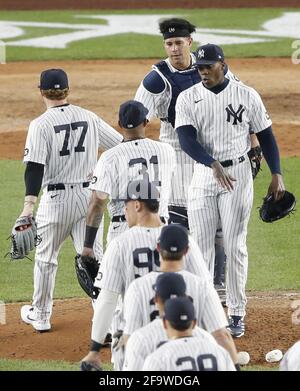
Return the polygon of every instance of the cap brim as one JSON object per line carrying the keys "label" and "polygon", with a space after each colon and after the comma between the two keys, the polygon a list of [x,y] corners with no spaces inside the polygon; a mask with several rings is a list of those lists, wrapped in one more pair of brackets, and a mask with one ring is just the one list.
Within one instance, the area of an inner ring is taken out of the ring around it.
{"label": "cap brim", "polygon": [[216,61],[208,60],[204,60],[200,62],[196,62],[195,64],[196,66],[205,65],[212,65],[218,62],[218,61],[222,61],[220,60]]}

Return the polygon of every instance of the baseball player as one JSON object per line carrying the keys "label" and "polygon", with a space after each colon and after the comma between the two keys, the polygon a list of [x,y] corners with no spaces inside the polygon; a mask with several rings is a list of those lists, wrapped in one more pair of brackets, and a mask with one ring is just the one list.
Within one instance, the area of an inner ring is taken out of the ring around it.
{"label": "baseball player", "polygon": [[[123,312],[118,312],[113,315],[119,295],[123,297],[131,282],[135,279],[155,270],[159,270],[160,264],[159,255],[156,249],[158,238],[163,225],[158,212],[159,208],[159,195],[155,186],[147,181],[142,181],[139,186],[145,190],[128,194],[128,199],[125,203],[125,214],[129,229],[110,242],[105,252],[99,271],[97,279],[101,290],[96,302],[96,306],[93,321],[90,352],[83,360],[81,364],[81,370],[92,370],[100,367],[100,351],[104,338],[113,318],[112,327],[112,333],[124,329]],[[190,272],[200,276],[210,277],[199,250],[195,242],[191,239],[189,249],[185,258],[185,266]],[[122,355],[112,350],[113,357],[115,361],[115,369],[121,369],[123,365],[123,359]]]}
{"label": "baseball player", "polygon": [[125,294],[124,305],[124,318],[125,322],[124,335],[131,335],[134,331],[152,321],[159,315],[155,305],[155,285],[159,274],[160,278],[164,273],[175,272],[183,276],[186,286],[186,294],[193,299],[197,317],[197,324],[213,335],[218,342],[220,344],[229,351],[235,363],[237,361],[236,350],[231,336],[226,327],[228,323],[219,299],[211,281],[204,276],[197,276],[183,269],[183,257],[188,250],[189,237],[186,229],[180,225],[169,225],[162,228],[158,244],[158,248],[160,255],[160,270],[163,274],[154,271],[141,277],[131,283]]}
{"label": "baseball player", "polygon": [[[154,319],[149,323],[133,332],[126,343],[125,356],[123,370],[126,371],[141,371],[146,357],[156,350],[161,344],[168,340],[163,324],[164,304],[170,297],[179,297],[186,296],[186,284],[182,275],[178,273],[169,272],[165,272],[157,276],[155,284],[155,303],[159,313],[159,318]],[[193,330],[193,335],[206,338],[215,343],[216,343],[215,339],[206,331],[197,326]]]}
{"label": "baseball player", "polygon": [[[24,305],[21,310],[21,317],[24,322],[32,325],[34,329],[41,332],[51,330],[50,318],[52,311],[53,295],[59,250],[67,237],[71,236],[76,252],[81,252],[85,230],[85,218],[90,197],[89,185],[90,177],[97,161],[97,155],[99,146],[109,149],[122,141],[122,136],[95,114],[82,108],[68,103],[69,86],[67,74],[61,69],[48,69],[41,73],[40,82],[40,91],[47,109],[46,112],[31,122],[28,133],[25,147],[24,160],[26,164],[25,175],[25,181],[26,193],[23,210],[20,216],[32,216],[35,204],[41,188],[43,192],[36,215],[39,243],[36,249],[34,272],[34,289],[32,305]],[[95,243],[94,251],[99,261],[102,256],[102,237],[100,229],[98,239]]]}
{"label": "baseball player", "polygon": [[[193,173],[194,162],[192,158],[183,151],[180,145],[177,133],[175,131],[175,105],[180,92],[200,82],[201,79],[199,74],[193,66],[195,62],[195,54],[190,52],[193,41],[191,34],[195,31],[195,26],[186,20],[175,18],[170,18],[162,21],[159,25],[164,41],[164,48],[168,57],[164,60],[152,66],[151,72],[147,74],[141,83],[135,95],[135,100],[142,102],[149,111],[148,115],[148,119],[155,117],[160,119],[161,123],[159,140],[170,145],[175,149],[176,155],[176,166],[173,178],[171,196],[169,203],[170,222],[183,224],[188,229],[187,204],[187,194]],[[217,263],[215,283],[219,290],[220,296],[224,300],[224,270],[225,257],[222,239],[222,230],[218,227],[215,246],[216,246],[216,265]],[[238,80],[226,66],[224,70],[225,77],[229,79]]]}
{"label": "baseball player", "polygon": [[169,298],[165,304],[163,322],[169,341],[164,344],[146,358],[142,371],[237,371],[228,352],[220,346],[202,336],[201,337],[193,336],[193,330],[196,324],[195,310],[191,299],[187,297]]}
{"label": "baseball player", "polygon": [[95,237],[105,209],[108,196],[110,200],[108,208],[111,222],[108,231],[107,243],[117,236],[128,228],[124,212],[124,201],[127,197],[128,186],[132,181],[140,179],[152,181],[155,186],[160,190],[161,199],[159,213],[163,221],[168,221],[168,201],[170,193],[171,180],[175,163],[175,153],[172,146],[145,138],[145,128],[148,121],[146,117],[149,111],[139,102],[131,100],[121,104],[119,112],[119,124],[124,131],[124,142],[109,151],[104,152],[101,156],[94,171],[93,178],[90,188],[93,192],[87,217],[86,236],[84,246],[83,255],[91,255]]}
{"label": "baseball player", "polygon": [[247,277],[248,256],[246,243],[247,227],[253,201],[253,184],[251,166],[247,154],[250,148],[249,127],[255,132],[272,175],[272,180],[267,193],[273,193],[276,199],[281,198],[285,190],[281,174],[278,148],[272,132],[271,121],[259,95],[254,89],[235,81],[224,78],[224,55],[222,49],[216,45],[209,44],[198,47],[196,54],[196,64],[203,81],[179,94],[176,106],[176,128],[182,148],[196,161],[193,177],[189,190],[188,213],[191,232],[198,243],[212,274],[214,267],[214,244],[215,232],[220,218],[223,231],[225,252],[227,256],[227,302],[231,333],[235,337],[241,337],[244,333],[244,320],[246,305],[245,289]]}
{"label": "baseball player", "polygon": [[300,341],[298,341],[285,353],[280,363],[280,371],[300,371]]}

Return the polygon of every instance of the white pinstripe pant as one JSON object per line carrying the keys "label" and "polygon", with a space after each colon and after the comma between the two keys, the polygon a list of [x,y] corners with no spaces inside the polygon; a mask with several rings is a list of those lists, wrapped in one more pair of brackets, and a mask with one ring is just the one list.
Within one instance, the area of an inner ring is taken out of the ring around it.
{"label": "white pinstripe pant", "polygon": [[[71,236],[76,252],[81,253],[83,248],[86,216],[91,193],[87,188],[83,188],[81,183],[80,184],[65,185],[65,190],[49,191],[45,188],[38,208],[36,218],[38,234],[41,238],[41,242],[36,248],[34,272],[34,286],[33,301],[32,305],[35,307],[42,318],[50,318],[52,312],[53,294],[58,263],[58,256],[61,246],[68,236]],[[101,260],[103,253],[102,247],[103,229],[103,223],[98,231],[94,247],[94,251],[97,259]],[[74,269],[74,258],[72,258],[70,267]]]}
{"label": "white pinstripe pant", "polygon": [[170,205],[185,207],[187,206],[187,198],[188,188],[191,182],[193,174],[194,160],[181,149],[180,150],[176,149],[176,165],[171,184],[171,190],[169,204]]}
{"label": "white pinstripe pant", "polygon": [[247,228],[253,201],[253,183],[249,159],[247,157],[244,162],[226,168],[230,173],[237,180],[234,184],[234,190],[230,192],[223,189],[216,181],[213,176],[212,169],[200,164],[196,164],[194,173],[191,185],[189,189],[188,206],[188,215],[191,234],[197,242],[202,252],[211,274],[214,275],[215,244],[215,235],[220,217],[223,232],[225,253],[227,257],[227,298],[228,314],[233,315],[244,316],[247,300],[245,290],[247,280],[248,260],[248,255],[246,243],[247,233]]}

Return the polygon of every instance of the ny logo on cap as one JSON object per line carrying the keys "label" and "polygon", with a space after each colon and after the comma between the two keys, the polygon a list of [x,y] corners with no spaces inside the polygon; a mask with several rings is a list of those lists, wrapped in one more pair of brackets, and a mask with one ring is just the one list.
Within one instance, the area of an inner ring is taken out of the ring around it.
{"label": "ny logo on cap", "polygon": [[205,53],[203,49],[202,50],[198,52],[198,56],[199,58],[203,58],[205,55]]}
{"label": "ny logo on cap", "polygon": [[175,28],[174,27],[170,27],[169,30],[170,33],[175,32]]}

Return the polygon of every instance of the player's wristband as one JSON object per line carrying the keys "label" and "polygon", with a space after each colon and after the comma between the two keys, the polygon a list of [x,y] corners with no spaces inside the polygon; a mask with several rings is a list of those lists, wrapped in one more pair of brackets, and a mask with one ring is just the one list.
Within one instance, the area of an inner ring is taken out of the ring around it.
{"label": "player's wristband", "polygon": [[238,364],[235,364],[235,367],[237,371],[241,371],[241,367],[240,364],[236,363]]}
{"label": "player's wristband", "polygon": [[87,226],[86,225],[86,230],[84,243],[84,247],[91,248],[93,248],[94,243],[98,229],[97,227]]}
{"label": "player's wristband", "polygon": [[97,352],[99,352],[102,346],[102,344],[95,341],[91,340],[91,344],[90,351]]}

